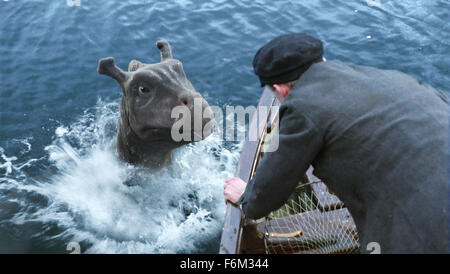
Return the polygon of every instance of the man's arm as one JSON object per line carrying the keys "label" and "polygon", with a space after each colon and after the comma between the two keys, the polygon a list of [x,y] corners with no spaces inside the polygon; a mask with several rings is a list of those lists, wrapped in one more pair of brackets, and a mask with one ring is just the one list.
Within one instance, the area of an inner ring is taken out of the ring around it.
{"label": "man's arm", "polygon": [[248,218],[257,219],[263,217],[282,206],[293,192],[311,163],[319,152],[323,144],[323,136],[312,120],[301,112],[296,106],[296,99],[290,102],[286,102],[280,108],[280,121],[279,146],[277,151],[265,154],[256,170],[254,178],[248,183],[244,193],[236,203],[242,205],[243,212]]}

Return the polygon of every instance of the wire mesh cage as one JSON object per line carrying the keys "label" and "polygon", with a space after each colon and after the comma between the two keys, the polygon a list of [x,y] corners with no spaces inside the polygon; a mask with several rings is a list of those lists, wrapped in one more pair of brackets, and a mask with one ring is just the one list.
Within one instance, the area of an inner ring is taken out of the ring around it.
{"label": "wire mesh cage", "polygon": [[[287,203],[264,219],[264,242],[266,253],[323,253],[327,254],[344,253],[358,253],[359,249],[358,238],[356,227],[350,214],[346,208],[342,207],[342,203],[335,203],[331,204],[326,208],[319,202],[321,198],[316,193],[312,187],[301,186],[293,193]],[[319,181],[314,184],[324,184]]]}

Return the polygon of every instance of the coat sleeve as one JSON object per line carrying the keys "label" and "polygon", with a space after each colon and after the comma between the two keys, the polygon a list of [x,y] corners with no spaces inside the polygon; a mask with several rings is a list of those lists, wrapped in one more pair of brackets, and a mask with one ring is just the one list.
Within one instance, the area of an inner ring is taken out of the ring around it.
{"label": "coat sleeve", "polygon": [[256,219],[267,216],[270,212],[279,208],[285,203],[297,186],[311,163],[314,159],[322,147],[323,139],[319,130],[310,118],[303,114],[300,108],[296,107],[295,102],[288,104],[283,104],[280,108],[280,119],[279,146],[276,151],[265,153],[258,167],[257,167],[255,176],[248,183],[246,189],[236,204],[241,205],[244,214],[249,218]]}

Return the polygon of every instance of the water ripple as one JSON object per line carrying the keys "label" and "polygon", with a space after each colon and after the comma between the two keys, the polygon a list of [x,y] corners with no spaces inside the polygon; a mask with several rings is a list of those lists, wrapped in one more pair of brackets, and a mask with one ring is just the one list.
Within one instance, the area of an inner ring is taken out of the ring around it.
{"label": "water ripple", "polygon": [[[159,62],[160,56],[154,41],[164,38],[170,41],[175,57],[183,62],[186,74],[195,87],[212,105],[255,105],[262,91],[252,68],[253,55],[259,48],[277,35],[304,31],[324,41],[326,59],[401,71],[446,92],[450,84],[450,31],[450,1],[382,0],[380,7],[367,5],[366,1],[220,0],[207,1],[179,0],[158,1],[138,0],[110,1],[82,1],[80,7],[68,7],[65,1],[0,1],[0,120],[0,239],[17,252],[34,252],[40,248],[47,251],[65,252],[64,243],[71,240],[80,241],[89,252],[194,252],[217,250],[222,206],[220,188],[215,189],[224,177],[232,174],[236,151],[219,142],[207,143],[198,147],[188,147],[179,154],[180,160],[173,167],[165,176],[174,182],[191,181],[195,183],[182,187],[172,184],[174,192],[180,195],[196,193],[198,201],[167,199],[173,202],[153,211],[146,194],[157,189],[137,187],[128,190],[122,186],[122,178],[131,176],[127,167],[115,160],[114,152],[118,102],[122,93],[117,83],[96,73],[98,58],[113,56],[120,67],[126,68],[132,58],[148,63]],[[219,170],[214,176],[204,171],[199,178],[194,174],[180,172],[192,169],[203,169],[185,160],[189,155],[213,170]],[[171,216],[152,219],[152,215],[172,207]],[[190,228],[189,241],[183,250],[183,231]],[[195,237],[196,233],[208,233],[210,242]],[[195,212],[190,218],[181,218],[183,210]],[[209,182],[204,193],[200,189],[200,180]],[[137,214],[129,216],[122,208],[128,208]],[[142,173],[140,179],[158,180]],[[108,200],[108,196],[120,201],[117,205]],[[113,169],[112,176],[108,178],[107,169]],[[79,194],[71,198],[68,190]],[[134,226],[127,231],[127,224]],[[153,232],[147,226],[156,227]],[[25,239],[19,243],[13,239]]]}

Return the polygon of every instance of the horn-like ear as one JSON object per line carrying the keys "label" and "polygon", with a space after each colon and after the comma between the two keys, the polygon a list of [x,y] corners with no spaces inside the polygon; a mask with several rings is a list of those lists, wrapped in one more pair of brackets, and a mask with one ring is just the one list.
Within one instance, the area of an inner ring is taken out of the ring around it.
{"label": "horn-like ear", "polygon": [[140,62],[136,60],[131,60],[133,61],[130,61],[128,69],[129,72],[133,72],[140,68],[142,65],[143,67],[143,63]]}
{"label": "horn-like ear", "polygon": [[97,70],[99,74],[103,74],[109,76],[113,78],[120,83],[122,83],[127,80],[127,74],[118,67],[116,66],[114,62],[114,58],[110,57],[106,58],[104,58],[99,60],[98,66]]}
{"label": "horn-like ear", "polygon": [[160,40],[156,42],[156,45],[159,50],[160,50],[161,56],[161,61],[165,61],[164,60],[173,58],[172,55],[172,50],[170,44],[165,40]]}

